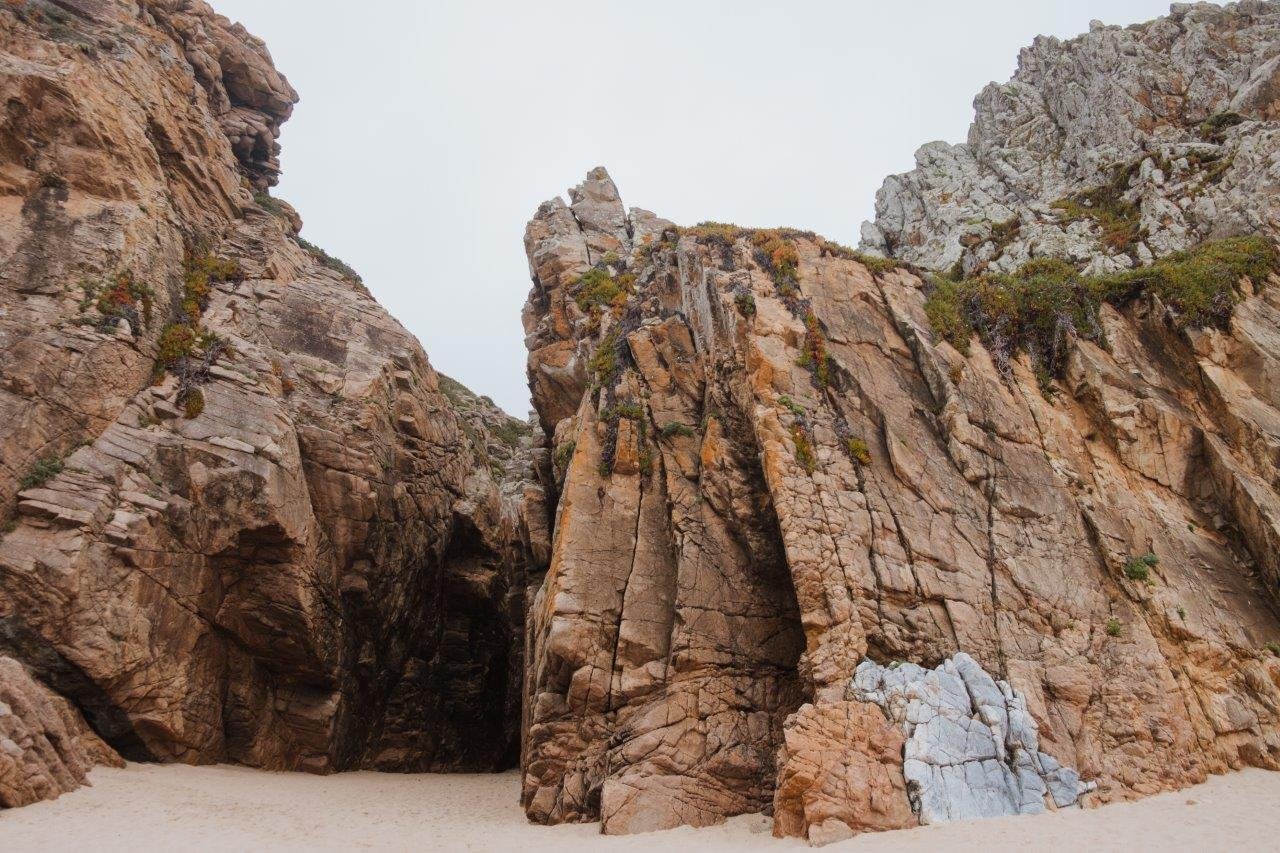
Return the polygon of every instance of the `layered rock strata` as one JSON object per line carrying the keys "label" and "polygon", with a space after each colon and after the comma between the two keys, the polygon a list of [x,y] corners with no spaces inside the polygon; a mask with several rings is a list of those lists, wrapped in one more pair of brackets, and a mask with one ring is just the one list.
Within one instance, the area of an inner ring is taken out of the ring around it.
{"label": "layered rock strata", "polygon": [[[275,135],[297,98],[260,43],[197,0],[54,4],[31,0],[0,8],[0,91],[8,116],[0,131],[0,651],[23,662],[37,681],[72,704],[97,734],[125,758],[328,771],[356,767],[398,770],[491,769],[515,762],[518,739],[525,555],[518,501],[500,490],[487,447],[502,441],[459,415],[417,342],[373,300],[347,267],[297,239],[297,213],[261,191],[277,173]],[[513,432],[508,468],[517,471],[529,440]],[[488,411],[483,422],[527,432],[521,424]]]}
{"label": "layered rock strata", "polygon": [[84,784],[89,770],[98,764],[123,765],[119,756],[90,730],[79,713],[66,701],[32,679],[21,664],[12,658],[0,657],[0,808],[14,808],[57,797]]}
{"label": "layered rock strata", "polygon": [[[1249,280],[1229,330],[1181,328],[1151,297],[1101,310],[1109,349],[1075,340],[1055,395],[1046,396],[1025,357],[1005,376],[977,340],[966,357],[933,334],[923,309],[928,285],[917,275],[802,232],[713,225],[679,229],[643,211],[626,211],[608,175],[597,169],[569,197],[542,205],[525,235],[534,285],[525,313],[531,386],[547,441],[555,520],[550,570],[530,604],[523,803],[536,822],[601,819],[607,834],[712,822],[739,812],[774,809],[776,832],[823,840],[915,822],[912,802],[925,818],[1065,806],[1075,773],[1098,786],[1090,803],[1122,800],[1183,786],[1232,767],[1280,765],[1280,624],[1273,548],[1280,514],[1271,446],[1280,416],[1272,389],[1278,290]],[[913,665],[877,677],[974,686],[979,704],[938,714],[976,736],[954,766],[994,761],[990,803],[957,801],[939,764],[903,767],[900,743],[931,756],[940,742],[900,723],[895,699],[863,681],[897,660]],[[1136,556],[1158,554],[1144,581],[1124,571]]]}

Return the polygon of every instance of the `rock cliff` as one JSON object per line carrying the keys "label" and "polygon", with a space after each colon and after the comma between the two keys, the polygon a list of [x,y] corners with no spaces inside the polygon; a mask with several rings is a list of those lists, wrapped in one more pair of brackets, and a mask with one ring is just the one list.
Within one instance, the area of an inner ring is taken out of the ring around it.
{"label": "rock cliff", "polygon": [[1012,83],[984,91],[968,145],[922,148],[920,170],[887,181],[860,253],[808,232],[707,223],[685,228],[624,204],[604,169],[537,210],[524,239],[534,284],[523,316],[537,426],[519,422],[432,368],[418,343],[371,298],[353,269],[302,239],[299,214],[268,193],[279,172],[277,135],[298,97],[257,40],[198,0],[13,0],[0,14],[0,666],[0,806],[21,805],[75,788],[93,764],[133,760],[231,762],[276,769],[484,770],[522,764],[524,809],[537,822],[600,820],[609,834],[713,822],[747,811],[771,812],[776,834],[826,843],[865,830],[1133,799],[1246,765],[1280,769],[1280,260],[1277,237],[1280,3],[1176,7],[1167,19],[1028,48]]}
{"label": "rock cliff", "polygon": [[[524,805],[534,821],[602,820],[608,834],[713,822],[744,811],[773,810],[776,833],[820,841],[951,817],[1018,813],[1140,797],[1243,765],[1280,768],[1280,579],[1275,554],[1280,506],[1276,493],[1277,256],[1265,241],[1212,244],[1203,255],[1175,256],[1095,304],[1099,335],[1064,333],[1064,353],[1047,376],[1026,352],[936,333],[930,318],[939,286],[927,275],[799,231],[710,224],[680,229],[641,210],[626,211],[608,174],[597,168],[569,197],[541,205],[525,236],[534,284],[525,314],[531,387],[548,443],[544,470],[556,511],[550,568],[529,609]],[[1196,274],[1225,285],[1227,321],[1200,323],[1161,299],[1162,285]],[[980,279],[1000,294],[1016,292],[1004,280]]]}
{"label": "rock cliff", "polygon": [[1280,127],[1277,99],[1280,88],[1280,3],[1246,1],[1227,5],[1175,3],[1167,17],[1125,28],[1094,22],[1089,33],[1066,42],[1042,36],[1020,54],[1016,75],[1006,83],[988,85],[975,100],[976,115],[965,144],[928,143],[916,152],[917,170],[888,178],[876,197],[876,221],[863,225],[863,248],[937,271],[1011,270],[1034,257],[1065,257],[1090,273],[1127,268],[1212,238],[1247,232],[1279,237]]}
{"label": "rock cliff", "polygon": [[[0,10],[0,385],[0,652],[24,663],[0,669],[0,695],[51,696],[1,708],[23,718],[29,737],[18,739],[0,714],[0,760],[14,760],[28,782],[9,795],[9,764],[0,764],[5,805],[70,788],[97,755],[195,763],[230,761],[283,769],[491,769],[513,764],[518,751],[525,554],[518,501],[498,481],[518,476],[529,429],[476,398],[463,414],[413,338],[374,301],[351,269],[300,238],[298,214],[265,192],[278,173],[276,136],[297,98],[259,41],[197,0],[22,0]],[[76,731],[79,714],[110,747],[76,751],[66,737],[54,756],[38,734],[57,724]]]}

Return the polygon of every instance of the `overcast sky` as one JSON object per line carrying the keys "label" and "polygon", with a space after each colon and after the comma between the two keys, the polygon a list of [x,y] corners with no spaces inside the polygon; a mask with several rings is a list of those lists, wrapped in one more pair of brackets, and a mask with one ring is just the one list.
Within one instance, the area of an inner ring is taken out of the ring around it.
{"label": "overcast sky", "polygon": [[283,179],[275,193],[297,206],[305,221],[304,236],[355,266],[376,297],[421,340],[435,367],[522,417],[529,408],[520,310],[530,285],[522,242],[524,225],[541,201],[564,192],[596,164],[608,167],[627,205],[643,207],[683,225],[711,219],[755,226],[794,225],[854,246],[884,176],[912,168],[914,151],[928,140],[964,141],[974,98],[984,84],[1010,78],[1020,49],[1039,33],[1070,37],[1086,30],[1091,18],[1126,25],[1167,13],[1169,3],[1156,0],[931,0],[856,2],[805,0],[581,0],[455,0],[210,0],[215,8],[266,40],[277,64],[303,98],[283,132]]}

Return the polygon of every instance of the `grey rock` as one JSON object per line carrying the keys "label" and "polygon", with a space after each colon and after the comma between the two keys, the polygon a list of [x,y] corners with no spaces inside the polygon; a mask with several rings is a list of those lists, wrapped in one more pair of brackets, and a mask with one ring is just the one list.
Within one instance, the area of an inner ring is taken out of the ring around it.
{"label": "grey rock", "polygon": [[903,768],[912,807],[923,824],[1008,815],[1043,813],[1048,799],[1057,809],[1077,805],[1080,797],[1095,786],[1081,781],[1078,774],[1039,749],[1039,731],[1023,700],[1005,681],[997,681],[966,653],[958,653],[931,671],[910,663],[887,668],[868,660],[858,666],[850,688],[851,698],[878,705],[906,736]]}
{"label": "grey rock", "polygon": [[[1012,81],[987,86],[975,99],[975,118],[965,144],[928,143],[917,150],[915,170],[887,178],[876,198],[876,222],[863,225],[862,248],[936,270],[949,270],[959,263],[967,275],[984,268],[1008,272],[1033,257],[1057,256],[1077,262],[1087,273],[1119,270],[1209,239],[1243,233],[1280,233],[1280,2],[1220,6],[1204,3],[1173,8],[1171,16],[1130,28],[1092,26],[1090,32],[1067,42],[1042,36],[1022,52]],[[1122,200],[1139,205],[1142,231],[1138,242],[1125,246],[1107,245],[1099,226],[1087,219],[1069,222],[1051,205],[1072,194],[1108,183],[1116,167],[1134,169]],[[1244,121],[1213,134],[1201,128],[1209,116],[1236,112]],[[1014,237],[993,238],[992,226],[1017,220],[1019,227]]]}

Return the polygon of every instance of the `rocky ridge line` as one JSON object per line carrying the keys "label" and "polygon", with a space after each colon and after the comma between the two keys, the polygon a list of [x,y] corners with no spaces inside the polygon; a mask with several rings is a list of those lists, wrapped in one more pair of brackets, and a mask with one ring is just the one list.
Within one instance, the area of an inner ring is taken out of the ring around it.
{"label": "rocky ridge line", "polygon": [[1031,258],[1063,258],[1092,273],[1130,268],[1207,240],[1240,233],[1279,237],[1280,127],[1275,105],[1280,85],[1280,3],[1247,0],[1229,5],[1174,3],[1168,16],[1125,28],[1093,22],[1089,33],[1067,41],[1041,36],[1021,52],[1017,71],[1008,83],[988,85],[975,100],[976,115],[965,144],[929,143],[916,152],[917,169],[887,178],[877,195],[875,223],[864,223],[862,248],[939,272],[970,276],[985,270],[1011,272]]}

